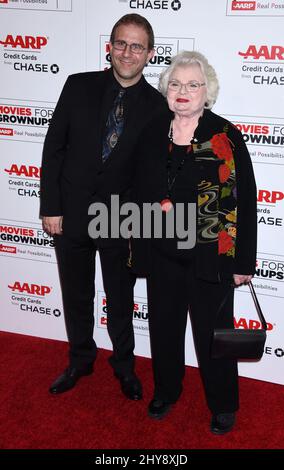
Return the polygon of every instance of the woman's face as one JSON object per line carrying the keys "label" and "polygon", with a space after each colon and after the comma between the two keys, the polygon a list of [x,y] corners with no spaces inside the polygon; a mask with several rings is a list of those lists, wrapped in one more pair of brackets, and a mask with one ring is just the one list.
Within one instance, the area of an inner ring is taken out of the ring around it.
{"label": "woman's face", "polygon": [[[202,114],[207,96],[207,91],[205,83],[205,79],[200,67],[198,64],[193,64],[188,66],[179,66],[175,68],[170,77],[167,93],[167,98],[169,109],[180,116],[189,117],[199,114]],[[197,87],[191,90],[189,84],[192,83]],[[202,84],[203,85],[198,88],[198,84]]]}

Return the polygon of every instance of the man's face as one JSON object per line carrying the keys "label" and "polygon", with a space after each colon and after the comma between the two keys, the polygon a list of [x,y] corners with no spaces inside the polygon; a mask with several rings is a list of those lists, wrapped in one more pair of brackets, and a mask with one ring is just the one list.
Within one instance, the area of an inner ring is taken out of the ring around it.
{"label": "man's face", "polygon": [[[154,50],[148,51],[148,37],[146,31],[142,28],[133,24],[122,25],[117,28],[115,35],[114,41],[125,41],[128,46],[123,50],[117,50],[110,42],[110,53],[115,77],[123,87],[127,87],[133,85],[138,82],[141,77],[144,67],[153,56],[154,54]],[[140,54],[131,52],[129,45],[133,44],[139,44],[145,48]]]}

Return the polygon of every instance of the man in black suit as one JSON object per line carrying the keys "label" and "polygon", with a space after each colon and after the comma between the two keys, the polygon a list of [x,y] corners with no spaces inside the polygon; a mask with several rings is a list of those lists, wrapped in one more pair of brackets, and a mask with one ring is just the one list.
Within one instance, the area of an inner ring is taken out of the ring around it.
{"label": "man in black suit", "polygon": [[[54,236],[60,276],[66,325],[70,348],[69,353],[69,367],[54,381],[49,390],[52,394],[62,393],[74,387],[80,377],[91,374],[97,353],[97,347],[93,337],[94,320],[95,272],[95,254],[99,251],[104,287],[107,299],[107,327],[113,346],[113,351],[110,362],[116,376],[120,381],[122,391],[127,398],[137,400],[142,398],[142,386],[134,371],[133,290],[136,279],[126,266],[128,255],[128,241],[124,239],[92,240],[88,235],[88,209],[91,202],[102,202],[108,205],[112,195],[119,195],[121,204],[127,201],[135,163],[134,146],[140,133],[155,111],[164,106],[164,99],[153,87],[148,84],[142,74],[144,67],[154,55],[154,39],[152,27],[144,17],[136,14],[128,14],[121,18],[113,27],[109,44],[112,66],[108,71],[82,73],[69,76],[57,104],[46,138],[43,152],[41,190],[41,213],[45,230]],[[110,119],[119,95],[123,118],[121,131],[111,143],[111,152],[106,151],[110,127]]]}

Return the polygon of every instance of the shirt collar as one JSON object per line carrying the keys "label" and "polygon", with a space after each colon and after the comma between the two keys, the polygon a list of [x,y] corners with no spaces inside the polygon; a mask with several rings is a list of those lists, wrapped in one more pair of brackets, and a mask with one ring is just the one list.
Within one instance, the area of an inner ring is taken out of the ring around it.
{"label": "shirt collar", "polygon": [[121,89],[125,89],[125,96],[132,96],[137,94],[145,85],[146,81],[143,75],[137,83],[131,86],[124,88],[120,85],[120,84],[116,79],[113,73],[113,69],[111,67],[110,82],[110,90],[112,90],[117,92]]}

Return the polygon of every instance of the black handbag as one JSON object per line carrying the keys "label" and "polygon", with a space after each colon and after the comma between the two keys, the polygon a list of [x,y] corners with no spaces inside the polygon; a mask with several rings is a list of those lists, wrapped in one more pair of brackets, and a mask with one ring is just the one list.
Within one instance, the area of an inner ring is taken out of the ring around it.
{"label": "black handbag", "polygon": [[[252,283],[250,281],[248,284],[258,314],[261,321],[262,327],[261,329],[214,329],[211,348],[211,355],[213,359],[260,359],[263,355],[266,336],[267,324],[262,312]],[[219,309],[217,317],[225,303],[227,296],[226,296]]]}

